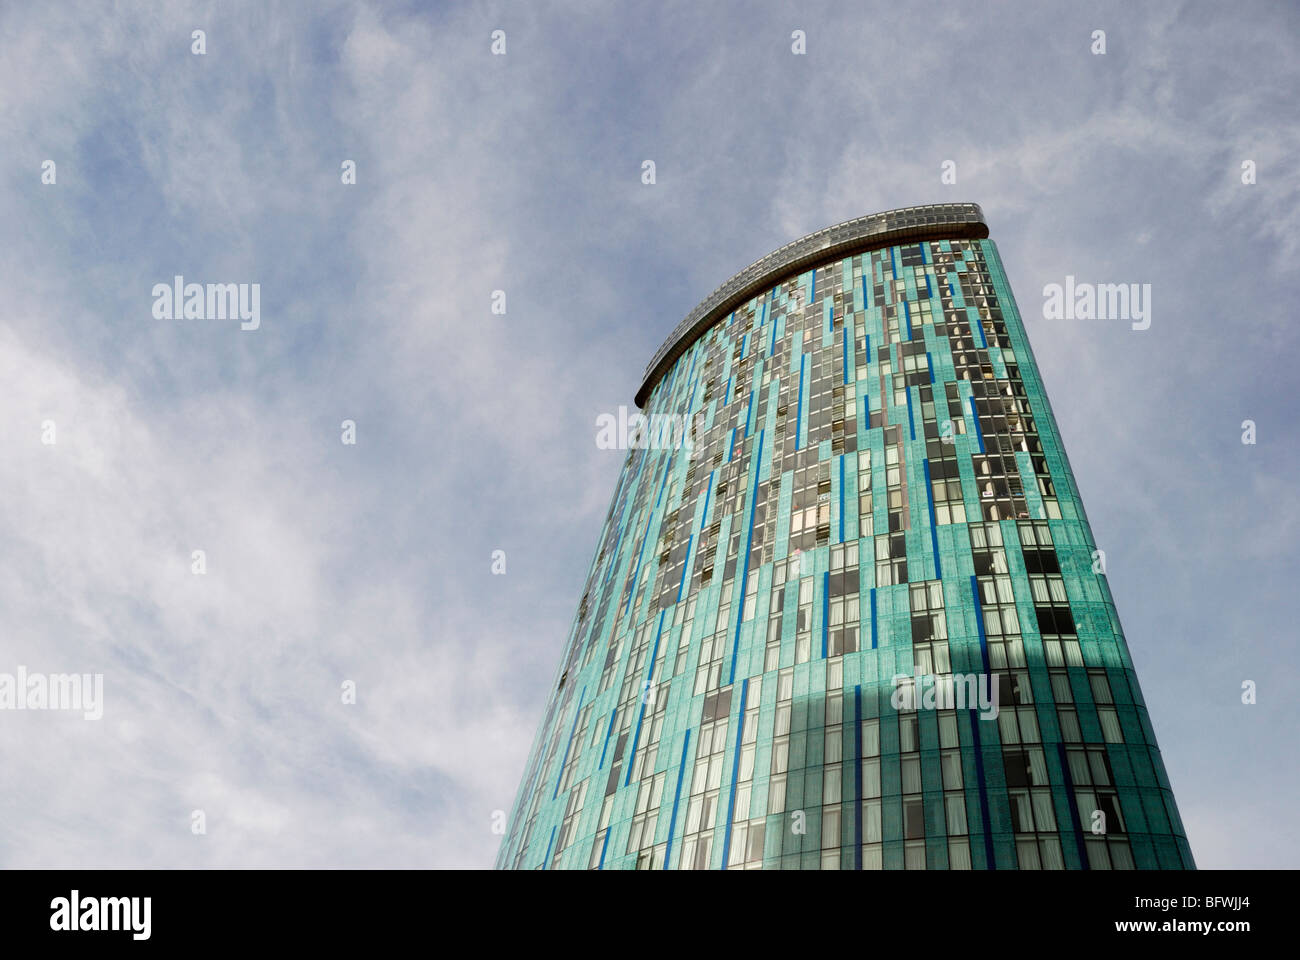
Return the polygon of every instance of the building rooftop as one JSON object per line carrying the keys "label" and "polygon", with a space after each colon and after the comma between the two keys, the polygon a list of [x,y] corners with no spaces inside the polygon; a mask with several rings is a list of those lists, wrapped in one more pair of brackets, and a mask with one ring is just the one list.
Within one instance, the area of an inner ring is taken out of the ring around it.
{"label": "building rooftop", "polygon": [[768,290],[790,276],[862,252],[908,242],[950,239],[983,239],[990,235],[980,207],[972,202],[905,207],[860,217],[831,226],[786,244],[743,269],[712,292],[679,323],[650,361],[635,397],[636,406],[643,407],[655,385],[689,347],[726,314],[753,297]]}

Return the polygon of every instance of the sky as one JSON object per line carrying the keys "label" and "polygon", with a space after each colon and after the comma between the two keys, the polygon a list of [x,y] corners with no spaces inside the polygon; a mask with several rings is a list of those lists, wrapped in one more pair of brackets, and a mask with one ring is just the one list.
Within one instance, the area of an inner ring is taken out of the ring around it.
{"label": "sky", "polygon": [[[1300,10],[1284,3],[974,4],[542,3],[117,3],[0,3],[0,663],[0,672],[103,674],[102,718],[55,710],[0,710],[0,867],[490,867],[500,842],[493,813],[511,809],[625,454],[596,446],[596,418],[631,403],[647,361],[683,315],[731,274],[796,237],[869,212],[940,201],[980,203],[1018,302],[1097,540],[1190,843],[1200,867],[1297,867],[1300,502],[1294,282],[1300,246]],[[1043,318],[1043,287],[1076,281],[1151,284],[1151,324]],[[153,287],[185,282],[260,284],[260,321],[155,317]]]}

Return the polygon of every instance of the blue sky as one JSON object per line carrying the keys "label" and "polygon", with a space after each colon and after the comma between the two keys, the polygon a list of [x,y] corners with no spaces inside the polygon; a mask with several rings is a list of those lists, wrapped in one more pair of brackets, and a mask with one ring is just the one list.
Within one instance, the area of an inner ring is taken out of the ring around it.
{"label": "blue sky", "polygon": [[[686,312],[725,278],[773,248],[832,223],[895,206],[954,200],[981,203],[1010,276],[1099,545],[1193,849],[1201,867],[1300,865],[1296,825],[1298,450],[1293,283],[1300,246],[1300,66],[1293,55],[1300,15],[1286,4],[982,4],[954,12],[923,4],[581,3],[119,5],[45,3],[0,6],[0,384],[0,670],[104,673],[104,719],[49,712],[0,712],[0,866],[490,866],[498,845],[491,814],[510,808],[623,458],[595,445],[595,417],[630,403],[648,358]],[[155,320],[150,290],[179,273],[191,281],[261,283],[261,329],[245,333],[231,320]],[[1042,288],[1069,275],[1088,282],[1152,284],[1152,323],[1042,319]],[[1258,703],[1240,703],[1241,681],[1258,683]],[[489,53],[494,29],[506,31],[506,56]],[[340,443],[342,420],[356,421],[357,444]],[[357,184],[340,183],[342,161],[356,161]],[[1240,443],[1244,419],[1257,422],[1257,444]],[[791,54],[793,30],[806,31],[807,55]],[[490,312],[495,289],[507,291],[507,315]],[[490,573],[496,549],[507,551],[507,575]],[[206,54],[191,54],[192,30],[206,31]],[[207,574],[190,572],[194,549],[206,551]],[[1096,29],[1106,30],[1107,54],[1089,52]],[[1241,161],[1255,161],[1257,183],[1241,183]],[[57,183],[42,184],[43,161],[56,161]],[[645,159],[656,162],[656,184],[640,182]],[[207,833],[192,833],[192,811],[205,811]],[[946,160],[956,162],[956,185],[939,181]]]}

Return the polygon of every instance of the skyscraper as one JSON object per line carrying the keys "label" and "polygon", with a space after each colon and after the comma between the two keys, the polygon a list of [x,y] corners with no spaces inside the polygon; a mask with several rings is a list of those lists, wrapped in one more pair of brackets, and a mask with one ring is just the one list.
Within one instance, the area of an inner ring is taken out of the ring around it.
{"label": "skyscraper", "polygon": [[497,863],[508,868],[774,869],[1181,869],[1194,865],[1094,540],[1000,259],[976,204],[910,207],[856,219],[789,243],[732,277],[689,313],[652,359],[635,399],[649,419],[616,431],[629,448],[540,731],[531,752]]}

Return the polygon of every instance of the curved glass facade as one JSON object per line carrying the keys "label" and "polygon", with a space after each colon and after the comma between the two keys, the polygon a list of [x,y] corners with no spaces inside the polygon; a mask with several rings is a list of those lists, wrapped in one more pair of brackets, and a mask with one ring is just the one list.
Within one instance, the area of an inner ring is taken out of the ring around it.
{"label": "curved glass facade", "polygon": [[1194,866],[1093,538],[1000,260],[975,205],[944,205],[878,214],[910,218],[906,234],[875,228],[854,239],[843,224],[782,248],[780,255],[836,230],[842,242],[804,270],[793,256],[745,270],[692,312],[652,361],[640,393],[650,429],[634,435],[498,859],[498,867],[608,869],[1180,869]]}

